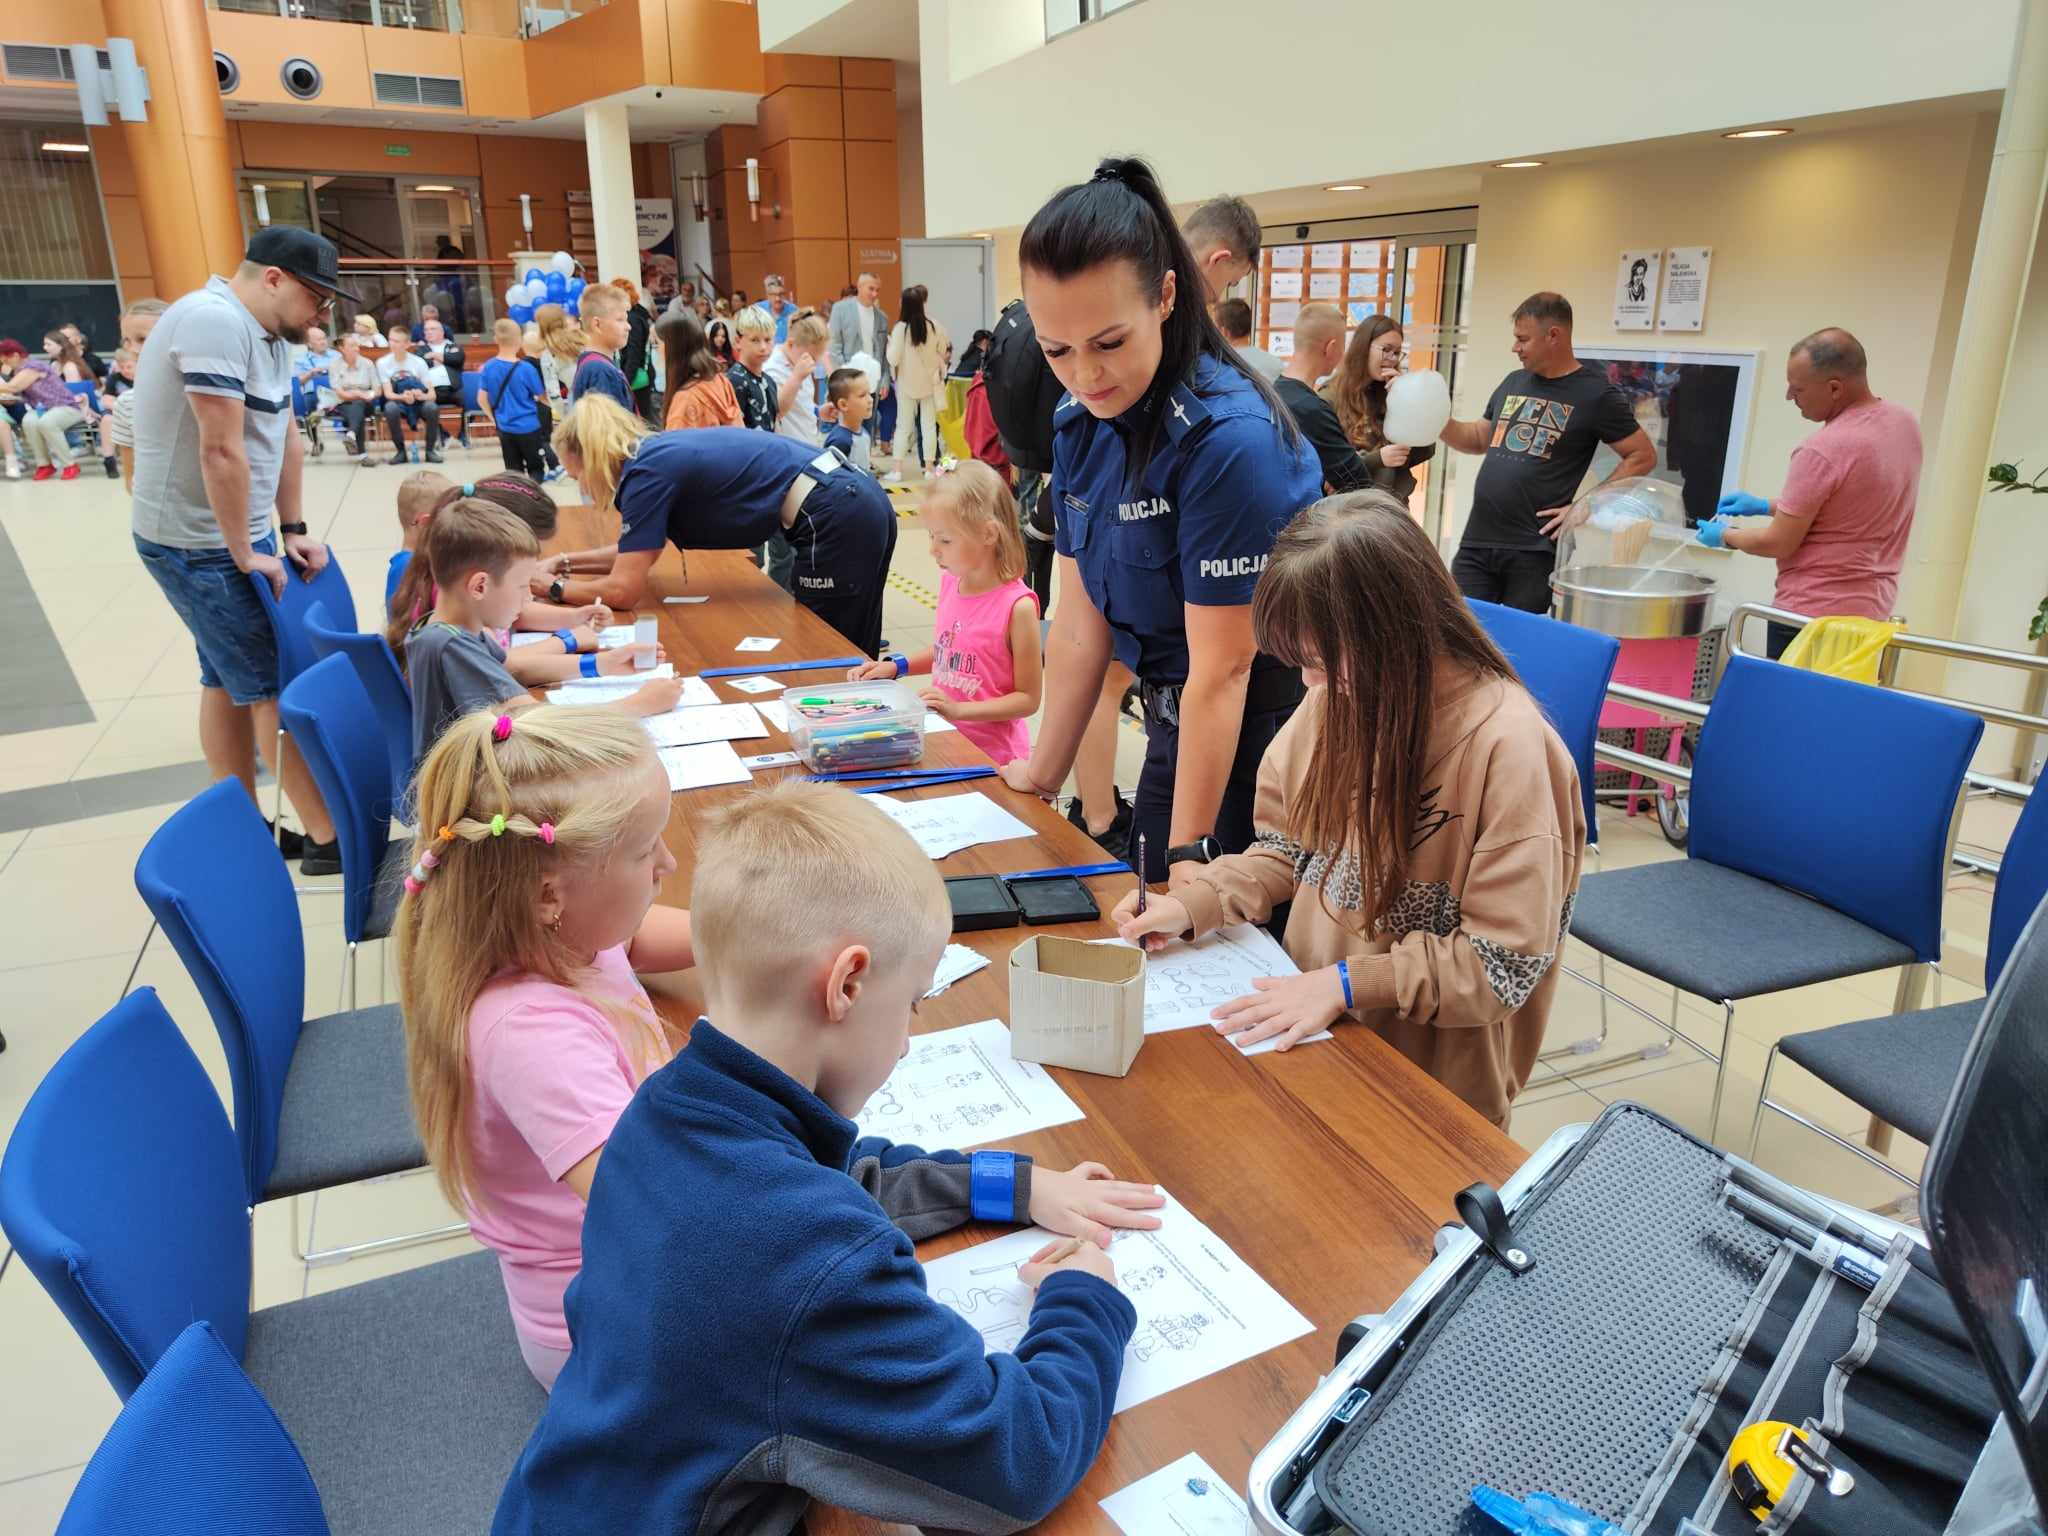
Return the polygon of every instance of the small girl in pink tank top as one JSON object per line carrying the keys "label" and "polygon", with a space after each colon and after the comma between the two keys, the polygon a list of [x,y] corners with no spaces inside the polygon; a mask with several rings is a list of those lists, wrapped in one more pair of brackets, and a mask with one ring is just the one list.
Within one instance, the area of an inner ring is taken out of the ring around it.
{"label": "small girl in pink tank top", "polygon": [[950,721],[998,765],[1029,755],[1030,741],[1025,721],[1039,708],[1042,690],[1042,655],[1038,602],[1022,578],[1025,557],[1015,500],[1000,474],[982,462],[968,461],[933,481],[919,508],[941,576],[934,645],[900,660],[887,657],[849,672],[854,680],[930,673],[932,682],[921,694],[928,707]]}

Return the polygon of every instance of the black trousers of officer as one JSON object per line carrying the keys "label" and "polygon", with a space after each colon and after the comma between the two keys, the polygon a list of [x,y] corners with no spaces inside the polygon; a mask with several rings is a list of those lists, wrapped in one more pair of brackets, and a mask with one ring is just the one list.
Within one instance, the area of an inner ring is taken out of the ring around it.
{"label": "black trousers of officer", "polygon": [[[1255,667],[1249,682],[1239,738],[1213,832],[1226,853],[1242,852],[1252,844],[1258,772],[1265,751],[1300,703],[1304,691],[1298,671],[1269,663]],[[1165,881],[1180,733],[1180,684],[1154,685],[1140,681],[1140,693],[1145,706],[1147,749],[1133,804],[1132,855],[1135,859],[1137,832],[1146,837],[1146,881]]]}

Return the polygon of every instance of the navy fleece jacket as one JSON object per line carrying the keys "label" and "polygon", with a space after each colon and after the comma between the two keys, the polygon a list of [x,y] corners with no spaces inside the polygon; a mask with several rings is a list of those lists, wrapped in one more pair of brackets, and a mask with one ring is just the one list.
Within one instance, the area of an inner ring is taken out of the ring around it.
{"label": "navy fleece jacket", "polygon": [[[500,1503],[495,1533],[657,1532],[693,1536],[779,1536],[797,1526],[813,1496],[883,1520],[965,1532],[1008,1533],[1041,1519],[1073,1489],[1095,1458],[1108,1429],[1135,1312],[1116,1288],[1087,1273],[1059,1272],[1039,1289],[1027,1331],[1012,1354],[987,1355],[977,1330],[928,1295],[912,1241],[969,1219],[967,1158],[857,1138],[856,1127],[774,1066],[700,1020],[686,1050],[644,1083],[607,1142],[586,1215],[583,1268],[564,1301],[574,1349]],[[1016,1218],[1029,1204],[1021,1158]]]}

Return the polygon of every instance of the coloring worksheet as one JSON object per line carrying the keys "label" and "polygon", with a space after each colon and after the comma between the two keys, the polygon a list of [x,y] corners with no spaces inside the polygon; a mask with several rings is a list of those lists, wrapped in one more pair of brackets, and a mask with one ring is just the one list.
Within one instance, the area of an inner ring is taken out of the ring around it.
{"label": "coloring worksheet", "polygon": [[705,742],[763,738],[768,734],[760,719],[745,704],[713,704],[708,706],[681,707],[663,714],[646,718],[643,723],[650,737],[662,747],[692,745]]}
{"label": "coloring worksheet", "polygon": [[751,695],[783,691],[786,685],[775,678],[759,675],[724,679],[728,686]]}
{"label": "coloring worksheet", "polygon": [[978,790],[938,798],[899,802],[882,793],[866,797],[913,836],[924,851],[935,860],[978,844],[1032,837],[1031,828]]}
{"label": "coloring worksheet", "polygon": [[1242,1498],[1195,1453],[1191,1452],[1101,1501],[1101,1507],[1127,1536],[1245,1536],[1250,1529],[1248,1511]]}
{"label": "coloring worksheet", "polygon": [[771,651],[781,644],[779,637],[748,636],[743,638],[734,648],[737,652],[764,652]]}
{"label": "coloring worksheet", "polygon": [[[670,678],[675,675],[672,663],[662,663],[651,669],[592,679],[570,679],[553,688],[548,695],[549,702],[572,705],[590,705],[616,703],[628,698],[646,682]],[[698,675],[683,678],[679,709],[717,705],[720,701],[708,683]]]}
{"label": "coloring worksheet", "polygon": [[658,755],[667,774],[671,792],[725,784],[750,782],[750,774],[728,741],[718,740],[706,743],[658,748]]}
{"label": "coloring worksheet", "polygon": [[[1254,992],[1253,978],[1299,975],[1299,969],[1277,940],[1256,924],[1242,924],[1212,932],[1191,943],[1177,942],[1147,956],[1145,971],[1145,1031],[1149,1034],[1200,1026],[1213,1027],[1212,1011],[1220,1005]],[[1276,1047],[1271,1041],[1264,1041],[1242,1050],[1244,1054],[1261,1054]],[[1327,1029],[1304,1039],[1303,1044],[1330,1038]],[[1093,941],[1120,944],[1120,939]]]}
{"label": "coloring worksheet", "polygon": [[[1138,1324],[1128,1348],[1115,1411],[1120,1412],[1312,1331],[1312,1325],[1205,1225],[1169,1194],[1158,1231],[1118,1230],[1110,1249],[1120,1287],[1136,1309]],[[981,1333],[989,1354],[1013,1350],[1026,1331],[1034,1294],[1015,1271],[1054,1235],[1035,1227],[940,1257],[923,1266],[930,1295],[958,1312]]]}
{"label": "coloring worksheet", "polygon": [[909,1050],[856,1119],[860,1134],[933,1149],[961,1148],[1008,1140],[1026,1132],[1083,1119],[1083,1113],[1039,1064],[1016,1061],[1011,1055],[1009,1031],[1001,1021],[992,1019],[912,1037]]}

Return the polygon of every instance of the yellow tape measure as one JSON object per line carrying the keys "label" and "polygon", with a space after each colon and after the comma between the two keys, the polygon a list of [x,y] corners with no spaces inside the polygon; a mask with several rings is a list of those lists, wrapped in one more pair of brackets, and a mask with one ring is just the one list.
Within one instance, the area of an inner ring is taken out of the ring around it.
{"label": "yellow tape measure", "polygon": [[1737,1501],[1755,1518],[1763,1521],[1791,1487],[1795,1473],[1803,1471],[1831,1496],[1840,1497],[1854,1489],[1854,1479],[1851,1473],[1833,1466],[1812,1447],[1806,1431],[1785,1421],[1761,1421],[1740,1431],[1731,1443],[1726,1466]]}

